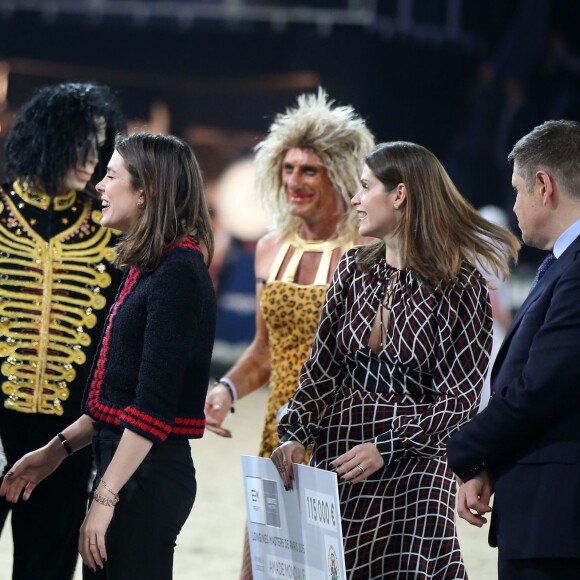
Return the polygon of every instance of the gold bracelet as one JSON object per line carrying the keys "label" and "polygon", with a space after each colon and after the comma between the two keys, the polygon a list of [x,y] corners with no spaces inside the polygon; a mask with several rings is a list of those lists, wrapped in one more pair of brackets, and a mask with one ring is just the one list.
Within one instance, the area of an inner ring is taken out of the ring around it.
{"label": "gold bracelet", "polygon": [[113,495],[114,500],[117,502],[119,501],[119,494],[110,489],[103,478],[101,478],[100,483],[101,484],[102,484],[106,491]]}
{"label": "gold bracelet", "polygon": [[119,498],[118,497],[114,498],[108,498],[100,494],[99,494],[97,490],[95,490],[93,495],[94,499],[94,501],[102,505],[109,507],[115,507],[119,500]]}

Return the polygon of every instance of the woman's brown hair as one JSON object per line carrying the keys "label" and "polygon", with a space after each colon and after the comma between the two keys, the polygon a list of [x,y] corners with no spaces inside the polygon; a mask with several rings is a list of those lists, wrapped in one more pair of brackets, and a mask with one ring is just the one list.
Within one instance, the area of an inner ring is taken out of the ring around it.
{"label": "woman's brown hair", "polygon": [[[403,182],[406,189],[406,198],[397,232],[401,241],[401,253],[406,267],[412,269],[420,280],[431,290],[453,283],[460,269],[462,260],[466,260],[499,277],[507,278],[509,274],[509,259],[516,261],[520,242],[511,232],[486,220],[462,197],[437,157],[424,147],[410,142],[391,142],[379,144],[365,159],[365,163],[389,192]],[[362,271],[367,271],[385,255],[385,245],[382,241],[360,248],[357,261]]]}
{"label": "woman's brown hair", "polygon": [[208,266],[213,256],[214,243],[209,214],[205,199],[200,168],[191,149],[185,142],[171,135],[155,135],[147,133],[138,133],[126,136],[118,136],[115,143],[115,149],[123,159],[125,166],[131,177],[132,185],[143,192],[144,198],[143,214],[135,228],[125,234],[117,248],[116,265],[132,265],[143,271],[153,271],[161,261],[164,249],[188,236],[198,243],[206,256]]}

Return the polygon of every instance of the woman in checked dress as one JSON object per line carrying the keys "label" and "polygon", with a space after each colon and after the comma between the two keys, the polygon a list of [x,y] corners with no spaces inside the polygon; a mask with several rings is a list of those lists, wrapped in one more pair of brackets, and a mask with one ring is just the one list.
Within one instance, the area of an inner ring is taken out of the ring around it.
{"label": "woman in checked dress", "polygon": [[508,276],[508,260],[517,256],[519,242],[511,233],[485,220],[463,199],[435,155],[414,143],[396,142],[379,145],[366,157],[359,190],[352,202],[360,218],[360,235],[379,239],[374,244],[349,250],[340,262],[328,292],[313,349],[300,378],[300,384],[279,427],[282,444],[271,456],[287,488],[292,486],[292,463],[301,463],[308,443],[315,443],[311,466],[335,470],[338,476],[347,573],[348,579],[399,579],[446,580],[466,578],[454,521],[455,482],[445,460],[445,440],[476,412],[491,350],[492,319],[486,282],[475,266],[480,263],[499,275]]}

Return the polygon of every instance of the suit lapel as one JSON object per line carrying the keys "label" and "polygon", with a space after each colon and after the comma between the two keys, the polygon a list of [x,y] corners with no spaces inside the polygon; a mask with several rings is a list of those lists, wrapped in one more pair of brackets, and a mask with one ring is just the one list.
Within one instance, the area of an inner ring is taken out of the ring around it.
{"label": "suit lapel", "polygon": [[523,317],[529,308],[537,301],[551,281],[559,277],[568,265],[574,258],[580,247],[580,237],[578,237],[554,263],[528,295],[526,299],[516,314],[507,332],[497,355],[492,371],[491,380],[496,376],[500,368],[512,338],[520,324]]}

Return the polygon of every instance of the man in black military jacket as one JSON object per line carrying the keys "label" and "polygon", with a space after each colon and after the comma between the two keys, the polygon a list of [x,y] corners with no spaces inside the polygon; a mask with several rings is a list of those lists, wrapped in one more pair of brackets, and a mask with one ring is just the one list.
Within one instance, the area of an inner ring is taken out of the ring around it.
{"label": "man in black military jacket", "polygon": [[[67,83],[43,88],[22,108],[7,138],[6,162],[9,179],[0,189],[0,437],[4,446],[9,466],[24,454],[43,445],[81,414],[80,401],[109,306],[113,300],[120,276],[113,267],[115,237],[111,231],[100,227],[101,206],[91,186],[102,178],[113,149],[114,135],[125,127],[118,105],[108,88],[87,83]],[[11,508],[14,551],[13,580],[64,580],[72,577],[77,560],[78,534],[86,509],[91,460],[89,449],[68,458],[54,475],[40,485],[29,501],[12,505],[0,497],[0,530]]]}

